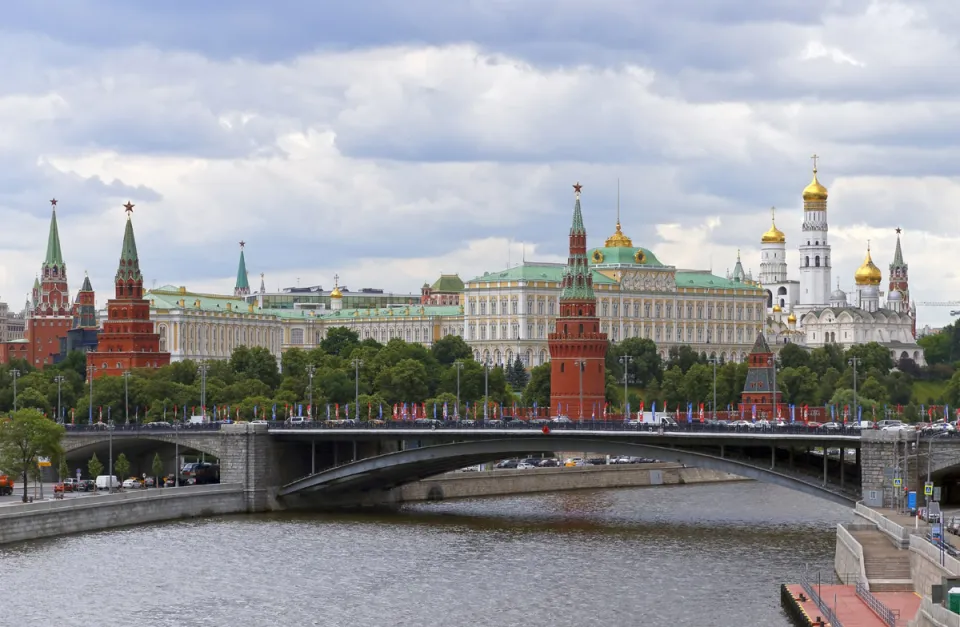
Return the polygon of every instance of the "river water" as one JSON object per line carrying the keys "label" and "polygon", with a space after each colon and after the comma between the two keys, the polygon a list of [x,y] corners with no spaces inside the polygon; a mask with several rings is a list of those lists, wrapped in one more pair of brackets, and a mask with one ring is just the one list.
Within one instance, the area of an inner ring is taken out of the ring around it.
{"label": "river water", "polygon": [[393,515],[266,515],[213,518],[122,529],[0,547],[1,625],[5,627],[114,625],[133,626],[372,626],[463,627],[479,625],[540,627],[645,625],[670,627],[715,624],[775,627],[791,625],[779,605],[779,583],[796,582],[805,567],[832,572],[836,523],[851,519],[850,509],[757,482],[676,487],[570,492],[411,506]]}

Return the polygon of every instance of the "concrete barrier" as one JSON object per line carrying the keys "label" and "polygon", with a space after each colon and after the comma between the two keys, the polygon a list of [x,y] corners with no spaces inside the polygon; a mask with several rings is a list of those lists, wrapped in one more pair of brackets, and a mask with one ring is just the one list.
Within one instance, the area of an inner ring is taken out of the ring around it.
{"label": "concrete barrier", "polygon": [[844,584],[854,585],[859,581],[867,583],[862,545],[857,541],[847,529],[843,523],[837,525],[837,539],[835,555],[835,571]]}
{"label": "concrete barrier", "polygon": [[148,523],[184,518],[227,514],[247,511],[243,487],[237,483],[216,485],[140,490],[114,494],[89,496],[0,507],[0,544]]}
{"label": "concrete barrier", "polygon": [[960,627],[960,615],[955,614],[938,604],[933,603],[928,595],[922,599],[917,618],[911,625],[914,627]]}
{"label": "concrete barrier", "polygon": [[390,501],[403,503],[535,493],[572,490],[622,488],[709,483],[747,480],[735,475],[698,468],[684,468],[678,464],[638,464],[516,470],[500,470],[485,472],[459,472],[447,474],[399,487],[392,492]]}
{"label": "concrete barrier", "polygon": [[906,549],[910,546],[911,530],[900,525],[858,501],[855,508],[855,514],[877,525],[877,528],[888,536],[895,546],[902,549]]}

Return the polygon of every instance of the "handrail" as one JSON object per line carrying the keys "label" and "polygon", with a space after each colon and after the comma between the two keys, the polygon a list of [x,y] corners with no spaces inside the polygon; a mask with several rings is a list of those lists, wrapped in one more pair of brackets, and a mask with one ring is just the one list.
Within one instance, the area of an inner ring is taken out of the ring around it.
{"label": "handrail", "polygon": [[806,573],[801,576],[801,585],[804,589],[811,600],[813,600],[831,626],[834,627],[843,627],[841,622],[837,618],[835,614],[817,593],[811,581],[808,580]]}
{"label": "handrail", "polygon": [[888,627],[897,627],[900,616],[899,610],[892,610],[886,606],[870,592],[869,588],[866,582],[861,580],[856,582],[856,594],[863,602],[867,604]]}

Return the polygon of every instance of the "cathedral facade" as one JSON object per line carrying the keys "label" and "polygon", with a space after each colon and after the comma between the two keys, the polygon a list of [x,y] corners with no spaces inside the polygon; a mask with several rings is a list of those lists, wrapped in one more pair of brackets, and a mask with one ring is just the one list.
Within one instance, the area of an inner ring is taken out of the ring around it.
{"label": "cathedral facade", "polygon": [[814,158],[813,180],[803,191],[803,219],[798,261],[800,281],[789,280],[785,234],[773,224],[761,238],[761,267],[760,280],[766,300],[767,312],[766,339],[771,345],[794,343],[813,348],[835,343],[847,349],[853,345],[876,342],[888,348],[894,361],[907,357],[921,365],[925,363],[923,351],[916,342],[916,307],[910,300],[908,266],[904,261],[899,228],[892,262],[889,267],[889,283],[886,295],[880,289],[884,274],[873,261],[869,241],[864,261],[854,274],[856,292],[850,296],[840,288],[838,278],[835,289],[829,290],[833,283],[827,204],[828,190],[819,182]]}

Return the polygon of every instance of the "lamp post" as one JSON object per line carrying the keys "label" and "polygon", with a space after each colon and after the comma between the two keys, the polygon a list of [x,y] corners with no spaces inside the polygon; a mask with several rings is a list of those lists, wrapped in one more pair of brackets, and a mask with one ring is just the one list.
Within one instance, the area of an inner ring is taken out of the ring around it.
{"label": "lamp post", "polygon": [[464,362],[461,360],[456,360],[453,365],[453,366],[456,371],[456,395],[457,397],[455,409],[455,418],[459,420],[460,389],[460,373],[464,366]]}
{"label": "lamp post", "polygon": [[175,439],[175,450],[174,473],[174,487],[179,487],[180,470],[179,461],[179,435],[180,423],[176,420],[174,421]]}
{"label": "lamp post", "polygon": [[363,365],[363,361],[358,358],[354,358],[351,362],[355,370],[355,414],[356,420],[359,420],[360,415],[359,410],[359,368]]}
{"label": "lamp post", "polygon": [[312,383],[316,370],[316,368],[313,364],[309,364],[306,368],[308,379],[308,398],[309,408],[308,417],[312,419],[313,406]]}
{"label": "lamp post", "polygon": [[113,466],[112,439],[112,435],[114,427],[114,423],[112,419],[108,419],[108,430],[109,449],[108,460],[108,478],[109,492],[113,492],[114,485]]}
{"label": "lamp post", "polygon": [[93,424],[92,415],[93,386],[93,382],[95,370],[95,366],[90,364],[87,368],[90,389],[89,392],[89,405],[88,424]]}
{"label": "lamp post", "polygon": [[859,357],[853,357],[848,360],[848,364],[852,366],[853,370],[853,411],[855,416],[858,415],[857,398],[857,368],[861,360]]}
{"label": "lamp post", "polygon": [[628,383],[629,365],[633,358],[631,355],[624,355],[619,357],[619,362],[623,364],[624,372],[624,420],[629,420],[628,403]]}
{"label": "lamp post", "polygon": [[131,373],[129,370],[123,372],[121,376],[122,376],[124,380],[125,398],[125,424],[129,426],[129,393],[128,384]]}
{"label": "lamp post", "polygon": [[485,357],[483,362],[484,372],[484,409],[483,416],[485,422],[488,418],[488,407],[489,403],[488,392],[488,378],[490,363],[489,357]]}
{"label": "lamp post", "polygon": [[583,373],[587,362],[583,360],[577,360],[573,363],[578,367],[579,375],[579,412],[578,419],[583,420]]}
{"label": "lamp post", "polygon": [[209,366],[205,361],[201,361],[198,367],[198,372],[201,377],[201,409],[204,422],[206,419],[206,405],[205,401],[206,383],[206,377],[209,367]]}
{"label": "lamp post", "polygon": [[718,357],[712,357],[707,360],[712,363],[713,367],[713,418],[715,422],[717,419],[717,369]]}
{"label": "lamp post", "polygon": [[66,378],[61,375],[59,375],[54,378],[54,380],[57,384],[58,393],[57,408],[57,422],[62,423],[61,394],[61,387]]}
{"label": "lamp post", "polygon": [[21,376],[21,371],[17,369],[13,369],[9,371],[13,381],[13,410],[16,411],[17,409],[17,379]]}

